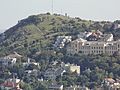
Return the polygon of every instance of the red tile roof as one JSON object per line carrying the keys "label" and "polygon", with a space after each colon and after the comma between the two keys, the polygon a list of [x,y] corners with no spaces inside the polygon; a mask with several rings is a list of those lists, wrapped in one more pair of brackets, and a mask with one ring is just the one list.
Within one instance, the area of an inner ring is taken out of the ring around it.
{"label": "red tile roof", "polygon": [[20,83],[16,83],[8,81],[3,83],[2,82],[1,86],[8,87],[18,87],[16,86]]}

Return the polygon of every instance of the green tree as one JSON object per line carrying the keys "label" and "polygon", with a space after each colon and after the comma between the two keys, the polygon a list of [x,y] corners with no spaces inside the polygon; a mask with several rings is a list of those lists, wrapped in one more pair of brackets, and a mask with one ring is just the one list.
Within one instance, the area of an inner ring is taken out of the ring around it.
{"label": "green tree", "polygon": [[29,85],[31,84],[23,83],[22,82],[21,87],[22,89],[25,90],[33,90],[33,88]]}

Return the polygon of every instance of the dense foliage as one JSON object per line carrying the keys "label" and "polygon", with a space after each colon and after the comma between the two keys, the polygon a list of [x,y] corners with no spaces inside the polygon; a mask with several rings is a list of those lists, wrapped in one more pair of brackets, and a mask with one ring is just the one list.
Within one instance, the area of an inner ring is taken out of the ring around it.
{"label": "dense foliage", "polygon": [[0,56],[4,56],[9,54],[14,51],[18,52],[20,54],[24,56],[22,57],[28,57],[32,58],[37,62],[39,62],[40,66],[39,68],[31,65],[30,67],[23,67],[22,64],[24,61],[28,61],[24,58],[23,58],[13,66],[5,67],[0,67],[0,69],[2,73],[0,73],[0,83],[1,83],[6,79],[11,77],[13,77],[9,75],[9,71],[11,73],[17,73],[18,78],[22,79],[25,83],[21,83],[21,87],[25,90],[47,90],[47,86],[51,83],[51,80],[42,82],[38,80],[41,76],[41,74],[38,76],[26,76],[24,73],[25,70],[30,69],[36,69],[43,72],[47,69],[45,68],[51,67],[51,63],[52,61],[56,61],[68,63],[73,63],[81,66],[81,72],[80,76],[76,76],[76,72],[72,73],[69,72],[64,74],[61,78],[59,75],[56,80],[58,84],[63,84],[64,86],[77,85],[85,85],[91,88],[95,88],[100,86],[104,78],[107,77],[117,78],[120,79],[120,56],[115,55],[111,56],[105,55],[87,55],[87,56],[79,54],[77,55],[72,55],[70,56],[66,54],[66,50],[65,49],[61,49],[61,50],[53,48],[53,44],[56,39],[57,36],[62,35],[70,35],[74,38],[81,32],[95,30],[99,30],[106,33],[113,33],[113,34],[115,38],[113,39],[119,39],[120,35],[120,28],[116,28],[115,25],[120,23],[120,21],[111,22],[107,22],[105,21],[99,22],[83,20],[77,17],[76,18],[72,18],[68,16],[58,15],[59,14],[50,15],[48,12],[47,14],[43,14],[30,16],[26,19],[24,19],[18,22],[18,24],[8,30],[4,33],[0,35]]}
{"label": "dense foliage", "polygon": [[116,24],[120,24],[118,20],[114,22],[106,22],[108,21],[97,22],[89,20],[89,21],[78,18],[79,17],[72,18],[68,16],[60,15],[58,14],[50,15],[50,13],[46,13],[46,14],[33,15],[28,17],[28,18],[18,21],[18,24],[5,31],[5,32],[0,35],[0,56],[8,54],[14,51],[15,51],[23,55],[25,55],[29,53],[33,54],[42,50],[49,49],[51,49],[55,40],[56,40],[56,36],[65,35],[69,35],[73,36],[73,39],[81,32],[89,31],[94,30],[99,30],[106,33],[113,33],[115,39],[118,39],[120,35],[119,34],[120,31]]}

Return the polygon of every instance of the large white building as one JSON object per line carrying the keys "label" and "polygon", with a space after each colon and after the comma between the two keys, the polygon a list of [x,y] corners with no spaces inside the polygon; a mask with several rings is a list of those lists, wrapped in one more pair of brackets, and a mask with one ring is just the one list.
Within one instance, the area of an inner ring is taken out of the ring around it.
{"label": "large white building", "polygon": [[55,42],[54,47],[63,48],[67,43],[71,42],[72,37],[70,36],[58,36]]}
{"label": "large white building", "polygon": [[94,41],[88,41],[81,38],[75,40],[70,43],[67,47],[67,53],[70,54],[76,54],[80,53],[85,55],[92,54],[96,54],[94,55],[99,54],[103,54],[104,53],[109,55],[113,55],[115,53],[120,51],[120,40],[116,41],[113,41],[113,35],[112,34],[108,35],[111,36],[105,40],[100,40],[96,41],[92,40]]}

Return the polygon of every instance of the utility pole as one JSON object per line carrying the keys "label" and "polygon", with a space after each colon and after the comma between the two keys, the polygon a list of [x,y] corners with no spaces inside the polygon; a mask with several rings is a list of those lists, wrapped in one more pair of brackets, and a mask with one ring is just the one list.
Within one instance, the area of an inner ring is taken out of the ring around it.
{"label": "utility pole", "polygon": [[61,16],[63,12],[62,13],[62,8],[61,11]]}
{"label": "utility pole", "polygon": [[52,9],[51,7],[52,11],[52,15],[53,13],[53,7],[54,9],[53,4],[53,0],[52,1]]}

